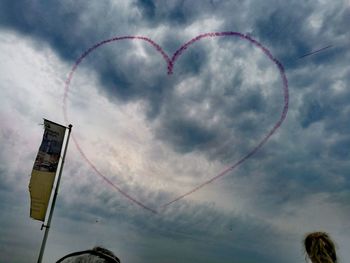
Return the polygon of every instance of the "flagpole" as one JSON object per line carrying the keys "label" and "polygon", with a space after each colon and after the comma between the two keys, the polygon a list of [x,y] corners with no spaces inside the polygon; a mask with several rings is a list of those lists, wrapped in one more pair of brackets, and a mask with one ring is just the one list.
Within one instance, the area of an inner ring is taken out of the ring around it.
{"label": "flagpole", "polygon": [[59,186],[63,168],[69,140],[72,127],[71,123],[70,125],[69,123],[68,130],[68,134],[64,151],[62,158],[62,160],[59,173],[55,190],[52,202],[51,204],[49,216],[46,225],[42,224],[41,230],[44,226],[46,228],[45,231],[40,251],[37,263],[41,263],[47,239],[52,217],[58,193]]}

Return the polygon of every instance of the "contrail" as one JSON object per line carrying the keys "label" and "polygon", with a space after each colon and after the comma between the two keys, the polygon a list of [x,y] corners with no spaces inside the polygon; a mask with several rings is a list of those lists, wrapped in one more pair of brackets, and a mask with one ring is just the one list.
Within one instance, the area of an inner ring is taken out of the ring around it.
{"label": "contrail", "polygon": [[311,52],[306,54],[299,57],[299,59],[312,55],[316,54],[317,53],[325,50],[332,47],[334,45],[329,45],[327,46],[322,48]]}

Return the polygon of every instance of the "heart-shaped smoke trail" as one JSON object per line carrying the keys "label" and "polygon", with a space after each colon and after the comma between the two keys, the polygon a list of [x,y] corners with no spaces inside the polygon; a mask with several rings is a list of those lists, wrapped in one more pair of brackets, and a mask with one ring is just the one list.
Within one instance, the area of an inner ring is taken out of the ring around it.
{"label": "heart-shaped smoke trail", "polygon": [[[206,38],[227,37],[238,37],[251,43],[261,50],[277,67],[280,73],[283,85],[284,106],[282,111],[280,117],[273,127],[254,148],[240,159],[230,166],[226,168],[218,174],[187,192],[162,205],[161,208],[164,208],[197,191],[205,186],[226,175],[255,154],[258,150],[262,148],[269,139],[276,131],[281,126],[287,115],[289,103],[289,98],[288,83],[283,65],[273,56],[269,50],[257,41],[249,36],[238,32],[215,32],[202,34],[192,39],[183,45],[175,52],[171,58],[167,55],[161,47],[149,38],[141,36],[129,36],[117,37],[101,41],[88,49],[78,58],[70,72],[68,77],[65,83],[65,87],[63,101],[63,112],[66,123],[69,123],[67,111],[67,100],[70,84],[75,72],[82,61],[92,52],[102,46],[108,44],[118,41],[132,41],[137,40],[146,42],[155,48],[162,56],[166,63],[168,74],[172,74],[174,66],[176,61],[190,46],[196,42]],[[153,213],[157,213],[157,210],[151,208],[124,191],[99,171],[92,161],[88,158],[80,146],[76,137],[72,133],[72,138],[79,152],[83,158],[98,175],[106,182],[125,197],[134,203],[147,210]]]}

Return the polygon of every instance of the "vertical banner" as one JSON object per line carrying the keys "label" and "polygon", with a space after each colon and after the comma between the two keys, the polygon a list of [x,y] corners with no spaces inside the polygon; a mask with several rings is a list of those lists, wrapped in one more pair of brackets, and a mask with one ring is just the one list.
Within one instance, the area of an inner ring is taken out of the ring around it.
{"label": "vertical banner", "polygon": [[42,141],[33,168],[29,185],[30,199],[31,199],[30,216],[34,219],[39,220],[44,222],[47,208],[50,198],[61,153],[66,127],[44,119],[44,125],[45,129]]}

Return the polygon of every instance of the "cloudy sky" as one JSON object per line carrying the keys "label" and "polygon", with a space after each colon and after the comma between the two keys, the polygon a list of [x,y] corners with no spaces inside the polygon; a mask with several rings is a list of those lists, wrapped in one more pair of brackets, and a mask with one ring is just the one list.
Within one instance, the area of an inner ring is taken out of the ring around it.
{"label": "cloudy sky", "polygon": [[[301,242],[306,232],[326,230],[335,240],[341,262],[348,262],[350,255],[350,88],[350,32],[350,5],[348,0],[326,1],[276,1],[161,0],[51,1],[2,0],[0,4],[0,211],[0,262],[36,262],[42,238],[41,222],[30,219],[28,185],[31,171],[43,133],[42,118],[65,124],[74,124],[59,193],[43,262],[52,262],[69,253],[99,245],[111,249],[124,263],[174,262],[293,263],[306,261]],[[237,32],[228,34],[202,35],[211,32]]]}

